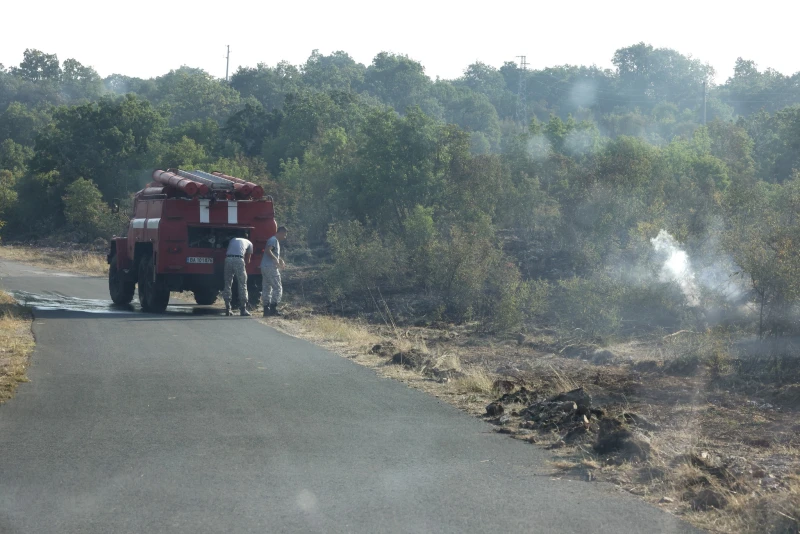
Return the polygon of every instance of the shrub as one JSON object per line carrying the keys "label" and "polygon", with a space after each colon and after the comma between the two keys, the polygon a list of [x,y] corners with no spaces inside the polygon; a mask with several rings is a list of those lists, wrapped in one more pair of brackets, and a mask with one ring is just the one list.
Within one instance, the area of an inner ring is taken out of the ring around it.
{"label": "shrub", "polygon": [[102,195],[96,185],[90,180],[79,178],[66,188],[66,193],[62,198],[64,206],[64,214],[69,226],[81,234],[85,241],[91,241],[98,237],[109,238],[117,228],[119,219],[102,199]]}
{"label": "shrub", "polygon": [[617,334],[621,325],[620,302],[623,289],[620,284],[603,275],[596,275],[591,278],[583,278],[575,277],[558,281],[557,289],[553,293],[551,301],[552,311],[558,323],[569,330],[572,335],[576,334],[580,337],[586,338],[603,337],[611,337]]}
{"label": "shrub", "polygon": [[325,277],[328,295],[331,300],[338,300],[354,292],[364,291],[377,287],[381,284],[392,284],[397,277],[401,264],[396,253],[395,248],[384,243],[375,231],[368,230],[358,221],[331,224],[326,238],[333,252],[333,262]]}

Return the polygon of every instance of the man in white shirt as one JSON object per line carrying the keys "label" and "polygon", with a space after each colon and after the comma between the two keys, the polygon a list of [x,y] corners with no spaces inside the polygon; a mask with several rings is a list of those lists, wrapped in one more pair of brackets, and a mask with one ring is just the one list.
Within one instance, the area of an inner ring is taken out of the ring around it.
{"label": "man in white shirt", "polygon": [[267,241],[260,267],[262,275],[262,296],[263,314],[265,317],[271,315],[281,315],[277,308],[282,296],[282,286],[280,270],[285,267],[285,262],[280,257],[280,241],[285,239],[287,232],[286,227],[282,226],[278,228],[277,233]]}
{"label": "man in white shirt", "polygon": [[226,310],[226,316],[232,315],[231,308],[231,291],[234,274],[237,279],[238,285],[240,308],[240,315],[245,316],[251,315],[247,308],[248,299],[247,284],[247,275],[245,265],[249,263],[253,253],[253,243],[247,239],[238,237],[230,240],[227,250],[224,268],[224,284],[222,294]]}

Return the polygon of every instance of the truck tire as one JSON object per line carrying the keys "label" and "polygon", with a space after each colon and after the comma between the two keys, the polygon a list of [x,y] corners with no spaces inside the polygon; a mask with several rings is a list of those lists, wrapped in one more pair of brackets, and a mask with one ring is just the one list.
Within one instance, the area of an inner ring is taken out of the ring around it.
{"label": "truck tire", "polygon": [[204,287],[193,290],[195,300],[198,305],[211,305],[215,303],[219,295],[219,291],[212,288]]}
{"label": "truck tire", "polygon": [[167,306],[169,299],[170,293],[169,289],[163,281],[162,276],[156,275],[154,281],[154,266],[151,254],[147,254],[140,259],[138,274],[138,288],[139,300],[143,311],[153,313],[163,313]]}
{"label": "truck tire", "polygon": [[136,283],[125,280],[123,273],[118,272],[116,254],[111,257],[108,276],[110,296],[113,302],[118,305],[126,305],[130,303],[134,296]]}

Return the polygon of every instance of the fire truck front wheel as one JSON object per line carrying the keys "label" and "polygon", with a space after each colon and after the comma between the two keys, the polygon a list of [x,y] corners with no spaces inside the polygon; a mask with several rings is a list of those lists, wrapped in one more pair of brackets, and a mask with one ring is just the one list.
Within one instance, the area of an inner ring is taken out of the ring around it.
{"label": "fire truck front wheel", "polygon": [[139,300],[143,311],[153,313],[163,313],[167,306],[169,300],[170,292],[160,275],[154,275],[155,268],[153,262],[152,256],[148,254],[142,258],[139,264],[138,277],[138,288]]}
{"label": "fire truck front wheel", "polygon": [[113,255],[110,261],[108,278],[110,295],[113,302],[119,305],[127,305],[132,301],[135,291],[135,282],[126,281],[123,274],[118,271],[117,264],[116,255]]}

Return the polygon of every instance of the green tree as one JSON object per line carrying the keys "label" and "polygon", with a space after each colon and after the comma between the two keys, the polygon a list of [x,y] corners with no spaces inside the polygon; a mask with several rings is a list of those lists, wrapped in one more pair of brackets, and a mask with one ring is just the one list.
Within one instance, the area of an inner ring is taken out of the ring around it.
{"label": "green tree", "polygon": [[232,88],[239,92],[243,99],[250,97],[255,97],[268,112],[283,105],[286,95],[302,89],[302,77],[298,68],[282,60],[274,68],[260,62],[256,68],[241,67],[232,75],[230,84]]}
{"label": "green tree", "polygon": [[432,84],[430,78],[425,74],[423,66],[418,62],[411,59],[407,56],[381,52],[374,58],[372,63],[367,69],[364,80],[365,88],[371,93],[400,112],[405,112],[406,108],[424,103]]}
{"label": "green tree", "polygon": [[107,204],[103,202],[102,195],[98,188],[92,181],[79,178],[66,188],[65,193],[62,199],[64,204],[64,215],[68,224],[88,241],[98,237],[108,237],[113,229],[114,217]]}
{"label": "green tree", "polygon": [[5,169],[10,171],[19,177],[26,171],[28,163],[33,156],[33,150],[28,147],[18,144],[9,138],[0,143],[0,169]]}
{"label": "green tree", "polygon": [[181,124],[188,121],[201,120],[209,118],[219,122],[226,120],[236,109],[240,102],[240,94],[233,88],[224,82],[215,78],[201,69],[182,67],[154,80],[157,87],[153,102],[169,111],[171,125]]}
{"label": "green tree", "polygon": [[330,91],[359,92],[363,85],[366,68],[363,64],[357,63],[346,53],[342,51],[337,51],[328,56],[320,54],[318,50],[314,50],[302,68],[302,80],[305,85],[319,90]]}
{"label": "green tree", "polygon": [[18,67],[11,69],[13,74],[30,81],[58,81],[61,75],[61,69],[59,61],[56,54],[47,54],[35,49],[26,49],[23,56],[23,60]]}
{"label": "green tree", "polygon": [[61,77],[62,85],[62,90],[66,92],[72,101],[83,99],[92,100],[99,98],[102,94],[104,90],[104,86],[103,81],[94,69],[83,65],[75,59],[68,59],[63,62]]}
{"label": "green tree", "polygon": [[80,177],[93,181],[107,198],[124,196],[139,185],[141,177],[146,175],[153,166],[154,151],[158,146],[164,123],[163,116],[148,103],[132,94],[120,99],[104,98],[96,102],[72,107],[60,107],[54,113],[54,121],[47,130],[37,137],[35,148],[36,152],[31,164],[32,171],[42,174],[57,171],[62,184],[70,183]]}
{"label": "green tree", "polygon": [[0,116],[0,140],[9,139],[26,146],[33,146],[35,137],[51,119],[48,113],[42,110],[31,110],[26,106],[18,102],[12,102]]}

